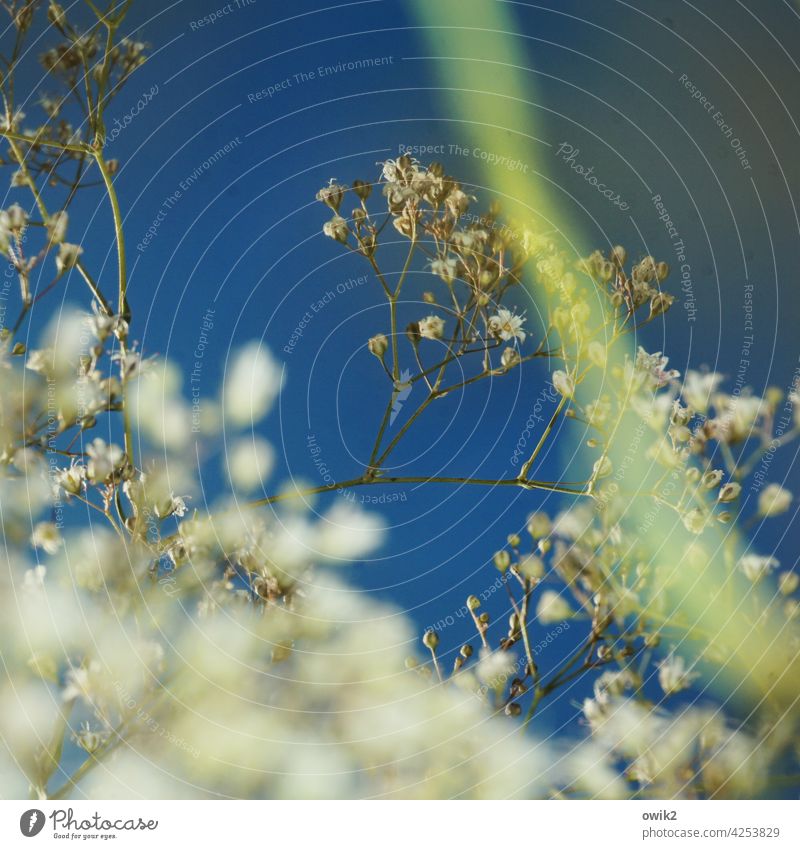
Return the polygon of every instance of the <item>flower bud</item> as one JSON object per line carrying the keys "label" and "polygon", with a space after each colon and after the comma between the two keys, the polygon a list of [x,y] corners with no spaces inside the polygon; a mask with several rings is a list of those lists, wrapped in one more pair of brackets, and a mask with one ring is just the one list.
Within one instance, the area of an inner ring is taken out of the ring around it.
{"label": "flower bud", "polygon": [[495,566],[501,573],[505,573],[510,566],[511,558],[509,552],[502,550],[494,553],[493,561]]}
{"label": "flower bud", "polygon": [[470,595],[467,599],[466,604],[469,610],[473,611],[477,610],[480,606],[480,601],[475,595]]}
{"label": "flower bud", "polygon": [[370,184],[360,180],[355,180],[352,185],[353,190],[354,192],[360,200],[365,201],[369,196],[372,188]]}
{"label": "flower bud", "polygon": [[383,334],[377,334],[368,340],[368,350],[379,359],[382,360],[388,348],[388,338]]}
{"label": "flower bud", "polygon": [[468,659],[472,656],[473,652],[472,646],[468,644],[464,644],[460,649],[460,653],[463,658]]}
{"label": "flower bud", "polygon": [[575,387],[574,379],[569,375],[563,371],[559,370],[555,370],[551,377],[554,388],[563,396],[567,398],[573,398]]}
{"label": "flower bud", "polygon": [[504,712],[507,716],[514,717],[518,717],[521,713],[521,707],[517,702],[512,702],[505,706]]}
{"label": "flower bud", "polygon": [[521,356],[516,348],[508,347],[503,350],[501,357],[501,364],[506,369],[512,368],[519,364],[521,360]]}
{"label": "flower bud", "polygon": [[551,530],[551,523],[549,518],[545,513],[539,512],[535,512],[528,517],[527,530],[535,540],[547,536]]}
{"label": "flower bud", "polygon": [[435,651],[439,644],[439,637],[433,630],[429,630],[425,632],[422,640],[423,644],[431,651]]}

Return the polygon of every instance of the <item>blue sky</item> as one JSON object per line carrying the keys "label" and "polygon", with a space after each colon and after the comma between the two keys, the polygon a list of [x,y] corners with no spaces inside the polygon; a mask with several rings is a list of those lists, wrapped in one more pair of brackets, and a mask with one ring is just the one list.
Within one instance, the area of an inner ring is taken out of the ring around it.
{"label": "blue sky", "polygon": [[[116,181],[123,208],[131,263],[130,298],[136,318],[133,331],[146,353],[165,354],[190,371],[205,312],[215,310],[202,377],[210,392],[220,383],[231,351],[249,339],[262,339],[286,366],[286,390],[263,430],[282,455],[274,481],[290,474],[317,481],[308,439],[313,434],[336,478],[360,472],[381,414],[386,380],[363,346],[387,322],[374,277],[359,258],[346,254],[320,233],[326,214],[313,195],[329,178],[373,180],[380,160],[397,155],[399,145],[438,145],[438,159],[487,203],[479,154],[459,155],[455,146],[472,151],[469,128],[450,114],[435,82],[430,44],[423,43],[407,3],[382,0],[327,6],[320,3],[162,3],[135,2],[129,24],[154,48],[152,58],[127,86],[107,120],[124,119],[148,91],[148,102],[113,140],[109,152],[123,164]],[[657,2],[588,4],[552,1],[540,4],[511,3],[537,90],[529,109],[542,132],[539,154],[586,251],[622,241],[635,254],[653,253],[675,265],[675,244],[652,198],[658,194],[685,246],[688,285],[672,277],[678,303],[668,319],[641,339],[647,350],[665,349],[679,370],[706,364],[735,377],[743,339],[751,334],[744,317],[745,285],[753,284],[753,354],[744,379],[760,392],[769,383],[787,387],[798,361],[797,217],[788,187],[798,185],[797,130],[787,112],[797,111],[797,88],[787,82],[797,71],[785,47],[747,13],[728,21],[725,35],[702,12],[721,20],[718,2]],[[351,570],[357,584],[406,608],[422,627],[452,614],[465,598],[495,581],[490,556],[533,510],[558,503],[536,492],[431,486],[405,488],[405,500],[377,506],[393,529],[378,558]],[[547,374],[532,368],[437,404],[396,457],[407,475],[435,471],[502,476]],[[627,211],[609,203],[556,154],[565,143],[626,201]],[[108,248],[100,277],[114,274],[113,235],[95,220],[100,193],[81,201],[95,243]],[[420,296],[432,283],[419,265],[409,281],[400,326],[428,312]],[[792,11],[775,2],[757,10],[777,36],[791,23]],[[454,62],[476,60],[458,55],[457,39],[442,31],[439,54]],[[562,457],[547,457],[544,474],[557,476]],[[502,156],[510,129],[496,129],[496,151]],[[534,308],[520,292],[518,303],[534,324]],[[310,311],[300,339],[290,345],[291,334]],[[372,67],[348,69],[347,63],[373,59]],[[486,91],[494,91],[495,77],[487,63]],[[787,485],[797,488],[798,472],[790,469]],[[466,15],[455,26],[481,26]],[[787,553],[794,547],[788,534],[780,544]],[[793,461],[791,447],[777,479]],[[364,495],[393,492],[375,487]]]}

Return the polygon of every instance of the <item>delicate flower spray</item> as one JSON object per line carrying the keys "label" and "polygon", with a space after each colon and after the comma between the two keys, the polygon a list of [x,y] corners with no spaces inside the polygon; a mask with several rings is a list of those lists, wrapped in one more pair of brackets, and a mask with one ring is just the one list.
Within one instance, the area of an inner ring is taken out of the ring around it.
{"label": "delicate flower spray", "polygon": [[[15,204],[0,213],[0,248],[19,282],[19,315],[0,337],[0,483],[5,559],[0,575],[0,637],[7,676],[0,685],[0,772],[7,797],[250,797],[533,797],[555,793],[651,797],[735,796],[767,786],[772,765],[792,757],[798,712],[789,709],[783,674],[796,668],[799,577],[768,554],[725,548],[725,581],[696,583],[697,603],[739,610],[734,626],[711,633],[669,606],[678,568],[702,576],[719,529],[734,526],[758,460],[775,440],[775,410],[788,403],[795,418],[782,443],[798,435],[798,398],[725,393],[721,376],[689,371],[682,382],[663,354],[625,351],[620,342],[669,310],[668,267],[650,256],[629,261],[622,246],[573,261],[551,237],[501,223],[497,206],[479,219],[468,212],[475,199],[438,164],[423,165],[406,156],[382,163],[378,181],[330,182],[317,197],[332,213],[322,232],[372,268],[385,316],[364,342],[364,367],[376,369],[386,388],[369,461],[338,488],[414,483],[497,486],[571,495],[576,503],[554,514],[539,508],[490,560],[508,597],[508,619],[494,623],[477,591],[463,605],[474,639],[448,647],[448,635],[428,628],[415,657],[405,657],[415,634],[409,619],[340,581],[334,566],[375,552],[386,536],[382,519],[341,501],[312,515],[302,505],[331,486],[275,485],[274,494],[248,501],[251,492],[272,485],[275,451],[245,431],[268,416],[283,384],[283,372],[265,346],[251,342],[234,355],[223,386],[210,396],[199,428],[202,451],[189,444],[193,413],[173,363],[141,356],[132,341],[122,213],[112,178],[118,163],[105,157],[105,109],[144,59],[145,44],[120,36],[126,5],[82,33],[59,4],[50,3],[46,13],[58,43],[41,56],[49,83],[61,88],[42,97],[45,122],[28,131],[4,78],[6,112],[0,133],[14,166],[13,185],[30,192],[31,210]],[[553,411],[513,474],[484,479],[424,470],[395,476],[388,461],[421,416],[446,395],[511,373],[536,381],[535,360],[546,366],[539,377],[555,399]],[[117,245],[114,286],[97,283],[93,240],[70,243],[70,209],[52,209],[43,174],[67,184],[70,199],[88,187],[74,176],[78,161],[105,187]],[[737,729],[717,711],[669,706],[711,670],[724,668],[748,659],[765,703],[757,723]],[[530,735],[545,699],[582,677],[593,684],[570,757],[554,757]],[[33,302],[30,280],[47,270],[53,289],[72,275],[87,294],[83,312],[56,317],[32,351],[23,340]],[[586,431],[585,470],[577,481],[540,479],[537,465],[563,423]],[[208,510],[200,509],[205,463],[223,443],[229,490]],[[547,295],[551,307],[539,327],[513,303],[524,274]],[[774,483],[763,489],[751,521],[781,520],[794,496]],[[647,537],[673,533],[678,524],[688,539],[679,561],[654,557]],[[392,437],[387,430],[396,393],[410,383],[424,388]],[[567,631],[580,635],[578,650],[553,667],[541,650]],[[434,281],[404,320],[413,264],[427,269]],[[383,247],[390,233],[408,246],[402,269],[385,269]],[[68,121],[65,92],[85,91],[87,120],[77,128]],[[24,44],[37,3],[17,3],[10,24]],[[761,652],[765,622],[778,622],[783,639]],[[631,419],[642,432],[636,447],[618,436]],[[736,647],[744,629],[751,655]]]}

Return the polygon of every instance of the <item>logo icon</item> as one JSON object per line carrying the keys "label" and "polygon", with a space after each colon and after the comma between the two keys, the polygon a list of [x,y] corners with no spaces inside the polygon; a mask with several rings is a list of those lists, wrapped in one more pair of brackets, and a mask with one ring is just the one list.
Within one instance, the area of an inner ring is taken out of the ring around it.
{"label": "logo icon", "polygon": [[28,837],[32,837],[38,835],[44,827],[46,819],[45,815],[41,810],[35,809],[31,809],[24,812],[20,818],[20,829],[22,834]]}
{"label": "logo icon", "polygon": [[403,408],[403,402],[408,398],[411,393],[413,386],[410,382],[411,376],[411,371],[405,368],[400,375],[400,380],[395,383],[395,387],[392,396],[392,410],[389,425],[393,425],[395,420]]}

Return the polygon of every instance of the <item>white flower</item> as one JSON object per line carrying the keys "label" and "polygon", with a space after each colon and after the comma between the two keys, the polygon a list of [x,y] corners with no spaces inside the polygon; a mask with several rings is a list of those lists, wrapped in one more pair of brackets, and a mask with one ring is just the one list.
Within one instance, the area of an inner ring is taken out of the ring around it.
{"label": "white flower", "polygon": [[703,414],[707,411],[710,399],[722,380],[722,376],[714,372],[705,374],[696,371],[688,370],[685,376],[681,392],[683,397],[692,409]]}
{"label": "white flower", "polygon": [[517,365],[522,361],[518,349],[511,347],[506,347],[503,351],[501,357],[501,363],[504,368],[509,369]]}
{"label": "white flower", "polygon": [[785,513],[790,508],[793,498],[792,493],[785,489],[780,485],[776,483],[767,485],[760,495],[758,501],[758,506],[759,514],[765,517],[773,517]]}
{"label": "white flower", "polygon": [[359,559],[379,547],[385,537],[385,529],[379,518],[375,514],[364,511],[348,503],[340,502],[328,511],[317,526],[316,551],[325,558],[345,561]]}
{"label": "white flower", "polygon": [[154,508],[154,512],[158,517],[163,519],[173,515],[180,517],[184,516],[188,509],[184,497],[172,495],[163,504],[157,503]]}
{"label": "white flower", "polygon": [[51,215],[47,223],[48,234],[50,241],[54,244],[59,244],[65,240],[69,217],[67,211],[63,210]]}
{"label": "white flower", "polygon": [[536,616],[541,624],[552,624],[572,617],[573,612],[566,600],[557,592],[551,590],[547,590],[542,593],[539,599],[536,610]]}
{"label": "white flower", "polygon": [[237,353],[225,379],[224,392],[224,404],[225,414],[232,423],[239,426],[250,425],[264,417],[269,411],[283,384],[283,376],[281,368],[267,348],[258,342],[251,342]]}
{"label": "white flower", "polygon": [[572,398],[575,391],[575,386],[574,379],[562,370],[556,370],[551,374],[551,379],[553,386],[559,394],[567,398]]}
{"label": "white flower", "polygon": [[273,448],[263,439],[256,437],[248,437],[234,442],[227,455],[227,462],[228,474],[233,487],[247,494],[262,485],[271,473],[274,466],[275,456]]}
{"label": "white flower", "polygon": [[434,260],[431,264],[431,269],[432,273],[438,276],[448,284],[453,282],[457,276],[458,262],[454,257],[447,257],[447,258]]}
{"label": "white flower", "polygon": [[444,320],[440,317],[431,315],[419,321],[418,325],[420,334],[424,338],[437,340],[442,338],[444,330]]}
{"label": "white flower", "polygon": [[671,653],[667,658],[658,664],[659,669],[658,676],[659,683],[664,693],[668,695],[687,689],[699,674],[686,670],[684,659]]}
{"label": "white flower", "polygon": [[48,554],[55,554],[58,550],[62,542],[61,535],[56,525],[51,522],[40,522],[35,526],[31,539],[31,543],[34,547],[43,549]]}
{"label": "white flower", "polygon": [[7,221],[9,228],[13,231],[22,231],[28,223],[28,215],[19,205],[15,203],[7,209]]}
{"label": "white flower", "polygon": [[500,308],[495,316],[491,317],[488,322],[490,332],[495,336],[505,341],[509,341],[517,337],[523,343],[527,335],[521,328],[525,321],[524,316],[518,316],[514,314],[506,308]]}
{"label": "white flower", "polygon": [[703,511],[699,508],[693,508],[685,513],[682,517],[683,524],[690,533],[697,534],[702,533],[706,526],[707,522],[707,518]]}
{"label": "white flower", "polygon": [[763,556],[755,554],[746,554],[739,559],[739,566],[748,579],[754,583],[758,582],[764,577],[770,574],[779,564],[778,560],[771,556]]}
{"label": "white flower", "polygon": [[513,655],[509,652],[495,651],[484,653],[476,667],[476,674],[480,681],[490,689],[500,689],[515,672],[515,664]]}
{"label": "white flower", "polygon": [[74,267],[77,263],[83,251],[83,247],[65,242],[60,245],[58,254],[56,258],[56,266],[59,273],[62,273]]}
{"label": "white flower", "polygon": [[87,468],[87,473],[90,480],[95,483],[103,482],[116,471],[123,461],[124,453],[121,447],[115,444],[107,445],[103,439],[97,437],[87,448],[87,453],[90,458]]}
{"label": "white flower", "polygon": [[663,387],[671,380],[680,376],[680,372],[674,369],[667,371],[666,369],[669,359],[660,352],[650,354],[643,348],[639,345],[635,363],[636,369],[648,375],[651,379],[656,387]]}

